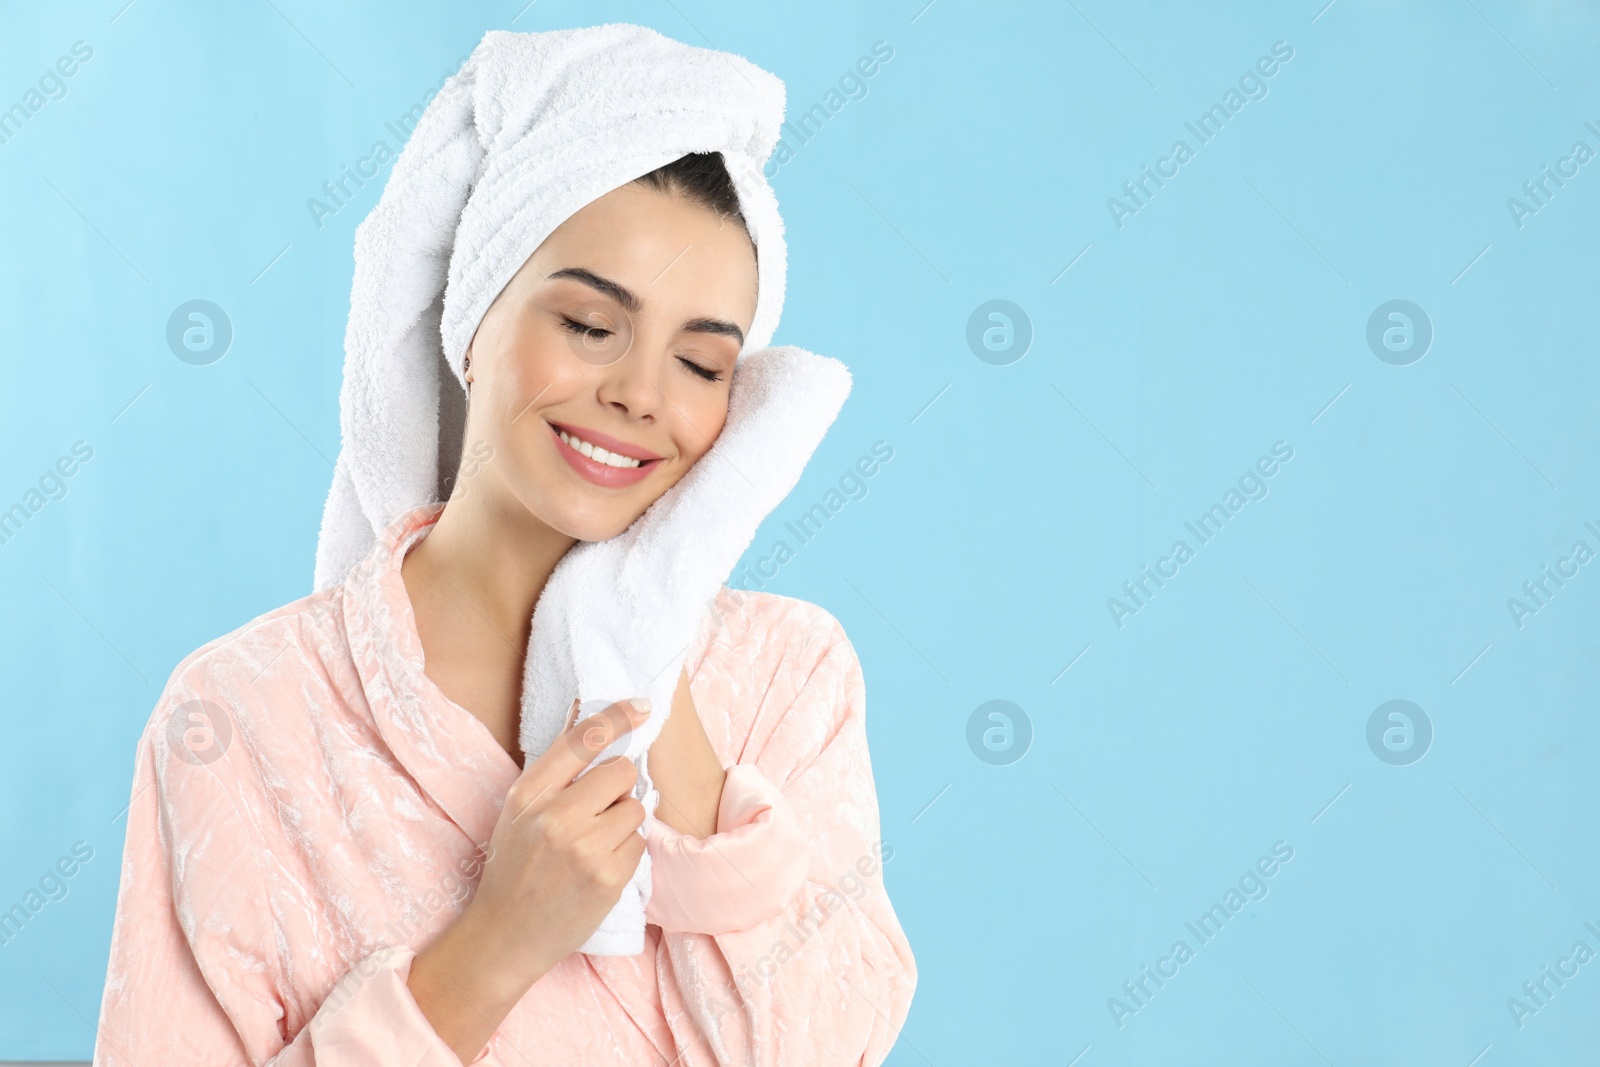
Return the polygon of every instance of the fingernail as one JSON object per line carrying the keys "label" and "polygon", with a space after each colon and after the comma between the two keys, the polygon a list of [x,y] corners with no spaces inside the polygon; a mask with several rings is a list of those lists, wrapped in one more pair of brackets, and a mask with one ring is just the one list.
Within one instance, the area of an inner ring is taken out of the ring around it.
{"label": "fingernail", "polygon": [[652,712],[652,702],[647,698],[631,698],[630,702],[641,714],[648,715]]}

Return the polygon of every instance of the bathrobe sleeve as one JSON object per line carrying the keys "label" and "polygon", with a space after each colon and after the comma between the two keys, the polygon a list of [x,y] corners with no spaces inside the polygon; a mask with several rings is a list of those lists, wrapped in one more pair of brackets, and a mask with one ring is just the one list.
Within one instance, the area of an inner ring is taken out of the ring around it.
{"label": "bathrobe sleeve", "polygon": [[802,615],[798,624],[775,627],[770,640],[784,643],[774,676],[766,686],[745,755],[783,793],[810,848],[808,868],[798,890],[776,914],[744,930],[716,935],[664,931],[656,961],[663,1010],[675,1038],[681,1067],[812,1067],[881,1064],[907,1017],[916,982],[915,962],[883,883],[881,862],[894,854],[879,838],[879,814],[865,731],[865,689],[859,661],[839,622],[820,607],[791,599],[787,611]]}
{"label": "bathrobe sleeve", "polygon": [[747,929],[780,913],[803,885],[810,863],[810,844],[801,830],[788,799],[752,764],[737,764],[727,769],[714,833],[704,839],[685,834],[654,819],[648,842],[652,865],[652,893],[646,908],[646,919],[666,931],[718,934]]}
{"label": "bathrobe sleeve", "polygon": [[262,838],[255,826],[263,797],[252,788],[240,736],[217,757],[185,758],[169,738],[168,718],[184,710],[165,696],[138,746],[108,970],[94,1052],[93,1067],[199,1064],[287,1067],[375,1067],[403,1063],[410,1067],[460,1067],[461,1061],[432,1028],[405,986],[414,951],[381,950],[353,965],[291,1041],[286,1038],[277,935],[259,860]]}

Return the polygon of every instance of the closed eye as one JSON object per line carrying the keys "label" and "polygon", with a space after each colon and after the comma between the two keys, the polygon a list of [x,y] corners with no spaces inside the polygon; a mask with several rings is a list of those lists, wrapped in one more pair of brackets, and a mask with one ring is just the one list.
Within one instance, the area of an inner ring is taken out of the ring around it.
{"label": "closed eye", "polygon": [[698,364],[681,356],[678,359],[695,374],[707,381],[718,381],[722,380],[722,374]]}
{"label": "closed eye", "polygon": [[563,315],[561,324],[563,328],[575,334],[584,335],[594,340],[598,340],[610,335],[612,331],[578,322]]}

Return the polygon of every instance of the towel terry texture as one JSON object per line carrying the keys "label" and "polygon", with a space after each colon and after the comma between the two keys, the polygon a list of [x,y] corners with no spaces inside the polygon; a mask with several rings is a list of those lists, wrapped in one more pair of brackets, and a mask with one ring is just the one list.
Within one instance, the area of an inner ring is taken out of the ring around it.
{"label": "towel terry texture", "polygon": [[[792,347],[769,348],[785,298],[786,251],[776,198],[762,173],[783,121],[785,88],[779,78],[735,54],[686,45],[640,25],[615,24],[533,33],[490,31],[429,103],[397,159],[377,205],[358,227],[340,406],[341,446],[318,537],[314,584],[319,590],[340,581],[394,519],[420,504],[441,499],[459,453],[465,353],[488,307],[541,243],[565,220],[604,194],[688,153],[721,152],[757,252],[758,290],[754,316],[733,374],[728,421],[714,446],[625,532],[605,542],[580,542],[561,559],[537,604],[525,667],[520,738],[531,761],[561,732],[572,698],[602,702],[647,695],[655,708],[646,724],[595,758],[623,751],[640,766],[635,794],[647,804],[646,835],[658,801],[643,754],[666,722],[684,654],[716,593],[764,518],[788,494],[849,393],[850,375],[840,362]],[[615,908],[580,951],[629,956],[641,951],[650,877],[647,855]]]}

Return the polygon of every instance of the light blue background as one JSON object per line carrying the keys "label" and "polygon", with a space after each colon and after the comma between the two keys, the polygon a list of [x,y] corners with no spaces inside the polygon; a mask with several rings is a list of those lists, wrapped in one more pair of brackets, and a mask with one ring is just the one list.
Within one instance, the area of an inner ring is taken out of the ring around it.
{"label": "light blue background", "polygon": [[[857,385],[802,483],[757,539],[760,552],[880,439],[895,455],[767,587],[820,603],[842,620],[864,663],[890,893],[916,954],[920,985],[891,1064],[1542,1064],[1591,1062],[1600,1033],[1600,961],[1592,962],[1519,1030],[1506,1002],[1600,923],[1595,788],[1600,562],[1591,562],[1519,629],[1506,602],[1600,523],[1595,352],[1600,160],[1590,162],[1519,229],[1506,202],[1581,139],[1600,151],[1595,7],[1572,2],[1127,4],[717,3],[358,4],[109,2],[9,5],[0,37],[0,108],[15,102],[78,39],[95,55],[0,152],[3,508],[81,438],[95,455],[0,553],[5,635],[0,908],[7,908],[80,839],[95,857],[0,955],[0,1057],[88,1059],[105,971],[135,742],[173,665],[202,643],[309,591],[316,529],[331,472],[354,227],[378,199],[376,180],[318,230],[305,203],[456,67],[483,33],[629,21],[747,56],[786,80],[791,116],[817,102],[880,39],[894,56],[775,176],[791,253],[787,308],[776,339],[845,360]],[[1253,500],[1120,630],[1106,603],[1175,540],[1278,440],[1295,452]],[[1106,1002],[1159,957],[1276,841],[1295,849],[1268,887],[1119,1029]],[[209,367],[179,362],[163,336],[172,309],[201,297],[227,310],[233,347]],[[1436,731],[1424,759],[1393,767],[1367,747],[1367,717],[1388,699],[1416,701]],[[1435,330],[1424,359],[1395,367],[1366,346],[1367,317],[1392,298],[1420,304]],[[970,314],[995,298],[1019,304],[1034,331],[1030,350],[1008,366],[980,361],[965,341]],[[1034,734],[1022,760],[995,767],[968,748],[968,717],[994,698],[1020,705]],[[1208,145],[1184,130],[1280,40],[1294,55]],[[1196,156],[1119,229],[1106,202],[1182,136]]]}

